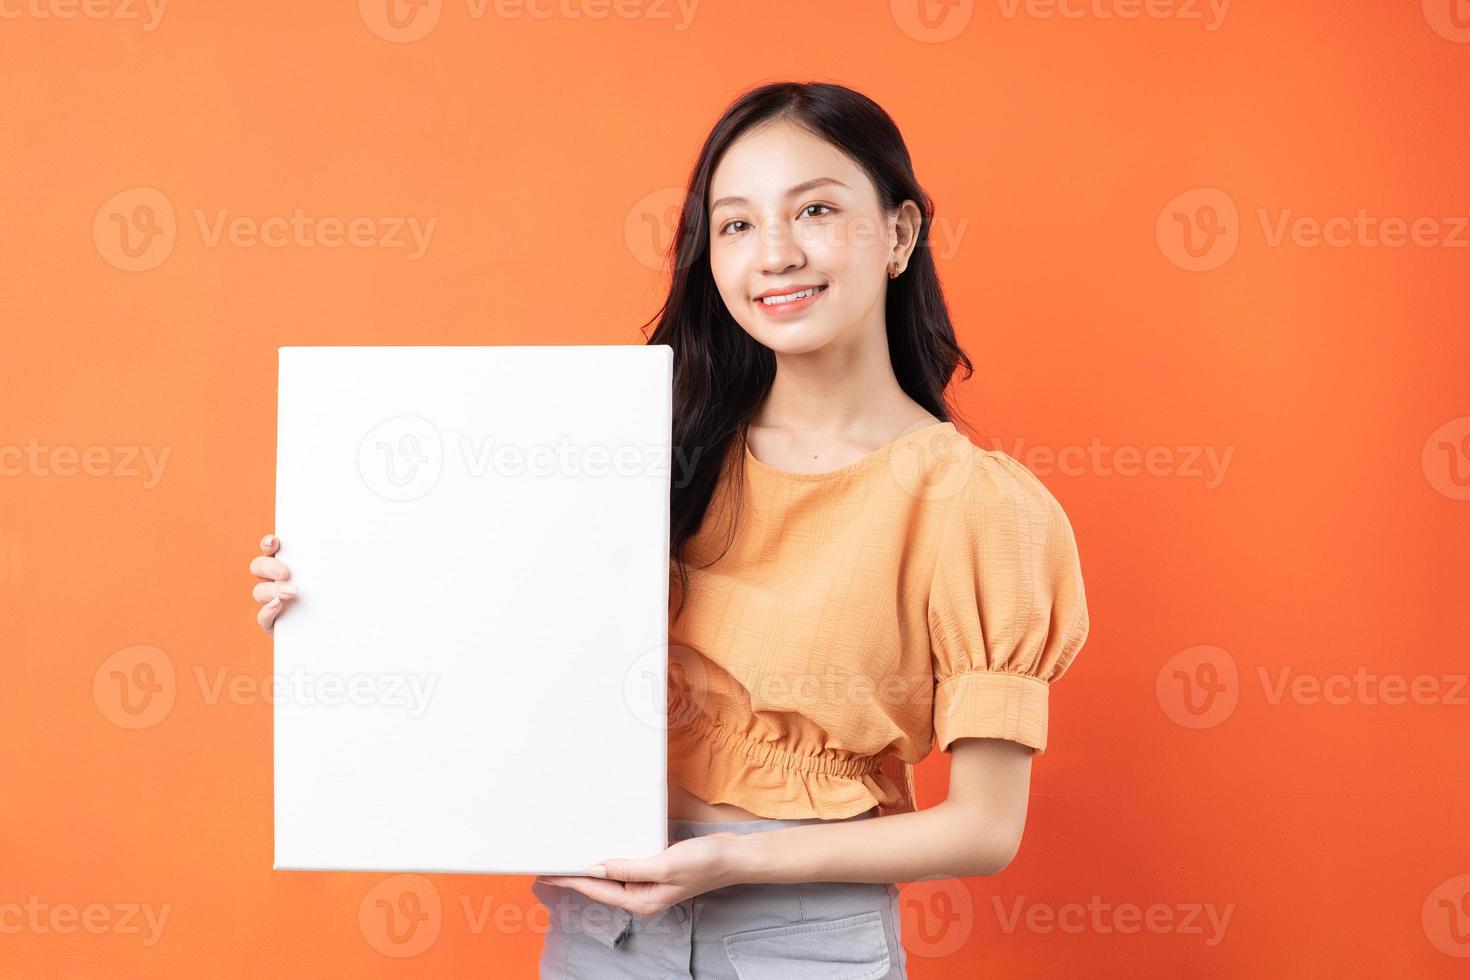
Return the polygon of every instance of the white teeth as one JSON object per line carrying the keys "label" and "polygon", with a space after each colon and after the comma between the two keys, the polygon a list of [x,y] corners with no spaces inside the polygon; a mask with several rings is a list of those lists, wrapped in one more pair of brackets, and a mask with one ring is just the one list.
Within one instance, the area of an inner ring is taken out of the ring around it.
{"label": "white teeth", "polygon": [[798,300],[815,294],[820,291],[821,287],[815,287],[795,293],[778,296],[768,297],[763,297],[760,301],[765,305],[778,305]]}

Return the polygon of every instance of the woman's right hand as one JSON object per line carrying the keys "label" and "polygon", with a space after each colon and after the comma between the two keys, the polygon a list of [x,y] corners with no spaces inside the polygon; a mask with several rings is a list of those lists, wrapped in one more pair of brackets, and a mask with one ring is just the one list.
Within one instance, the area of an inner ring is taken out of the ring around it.
{"label": "woman's right hand", "polygon": [[264,537],[259,544],[263,555],[251,559],[250,573],[263,580],[253,587],[252,595],[256,601],[263,604],[255,617],[260,627],[268,634],[273,633],[274,623],[287,601],[297,594],[297,586],[285,582],[290,576],[289,568],[274,556],[279,549],[280,540],[271,534]]}

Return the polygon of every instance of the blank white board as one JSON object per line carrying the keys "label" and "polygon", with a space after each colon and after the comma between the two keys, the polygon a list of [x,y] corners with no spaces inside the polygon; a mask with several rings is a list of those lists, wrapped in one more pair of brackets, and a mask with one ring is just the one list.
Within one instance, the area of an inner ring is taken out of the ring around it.
{"label": "blank white board", "polygon": [[668,847],[665,773],[672,357],[669,346],[279,347],[276,533],[298,592],[274,625],[275,869],[576,875],[602,858],[651,856]]}

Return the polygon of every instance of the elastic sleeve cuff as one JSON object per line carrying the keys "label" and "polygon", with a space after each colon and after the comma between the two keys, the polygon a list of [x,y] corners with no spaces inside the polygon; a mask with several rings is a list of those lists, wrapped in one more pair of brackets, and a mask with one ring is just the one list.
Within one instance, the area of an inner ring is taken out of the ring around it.
{"label": "elastic sleeve cuff", "polygon": [[988,737],[1008,739],[1032,747],[1039,754],[1045,751],[1047,738],[1049,686],[1047,682],[1029,675],[1003,671],[975,670],[952,675],[941,680],[935,689],[934,728],[938,749],[949,752],[952,741],[962,737]]}

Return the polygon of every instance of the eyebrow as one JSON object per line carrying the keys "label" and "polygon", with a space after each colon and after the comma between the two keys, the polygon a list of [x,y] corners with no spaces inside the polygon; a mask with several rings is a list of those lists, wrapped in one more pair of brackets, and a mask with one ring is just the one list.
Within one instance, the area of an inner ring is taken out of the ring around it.
{"label": "eyebrow", "polygon": [[[786,193],[787,198],[795,196],[817,187],[829,184],[834,184],[848,189],[852,189],[842,181],[829,177],[820,177],[797,185],[789,189]],[[747,198],[736,196],[727,196],[714,201],[710,207],[711,212],[725,205],[746,205],[750,203]]]}

